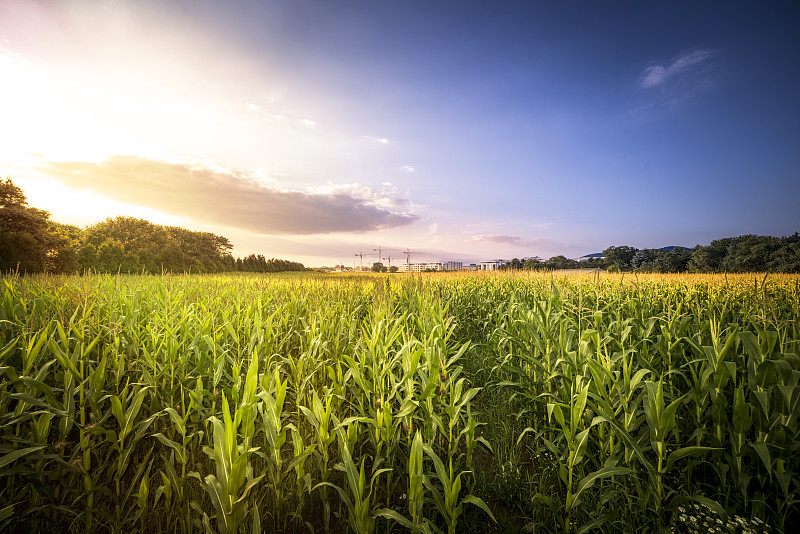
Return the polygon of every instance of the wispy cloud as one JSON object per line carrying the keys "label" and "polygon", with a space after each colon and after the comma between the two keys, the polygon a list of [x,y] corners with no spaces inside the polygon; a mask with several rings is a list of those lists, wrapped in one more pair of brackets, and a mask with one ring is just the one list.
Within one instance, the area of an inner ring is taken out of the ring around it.
{"label": "wispy cloud", "polygon": [[370,136],[362,136],[362,138],[370,142],[370,144],[375,145],[388,145],[390,142],[389,138]]}
{"label": "wispy cloud", "polygon": [[485,242],[517,246],[533,246],[543,242],[542,238],[524,238],[517,236],[501,234],[486,234],[484,235],[474,235],[466,242]]}
{"label": "wispy cloud", "polygon": [[639,79],[639,83],[642,88],[647,88],[658,87],[686,76],[696,73],[704,68],[717,56],[718,52],[714,50],[706,49],[694,49],[680,54],[672,60],[670,64],[665,66],[653,64],[647,66],[643,71]]}
{"label": "wispy cloud", "polygon": [[51,162],[40,170],[72,187],[89,188],[111,199],[129,204],[146,206],[168,213],[263,234],[282,235],[303,235],[342,232],[361,232],[407,225],[417,221],[418,217],[409,212],[411,201],[398,195],[393,188],[378,190],[356,184],[325,186],[309,192],[287,190],[261,185],[248,175],[224,169],[155,160],[132,156],[114,156],[102,163],[86,162]]}
{"label": "wispy cloud", "polygon": [[642,103],[631,111],[632,116],[639,116],[646,115],[659,110],[673,110],[678,109],[691,102],[701,93],[712,89],[715,85],[715,70],[720,64],[720,51],[709,49],[692,49],[679,54],[667,64],[663,65],[652,63],[644,68],[638,80],[638,85],[642,90],[641,95],[643,99]]}

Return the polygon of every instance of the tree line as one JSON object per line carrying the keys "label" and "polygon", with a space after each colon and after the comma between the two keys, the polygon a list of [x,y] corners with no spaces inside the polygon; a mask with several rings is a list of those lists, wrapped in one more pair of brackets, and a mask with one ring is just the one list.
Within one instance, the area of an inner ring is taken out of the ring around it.
{"label": "tree line", "polygon": [[580,261],[567,258],[562,255],[543,260],[532,258],[522,260],[514,258],[500,269],[537,270],[555,270],[581,268],[599,268],[611,271],[630,271],[668,273],[691,272],[767,272],[800,273],[800,235],[796,232],[789,236],[781,237],[746,235],[715,240],[705,246],[698,245],[691,249],[680,247],[669,247],[662,249],[639,249],[629,246],[612,246],[604,250],[602,258],[595,257]]}
{"label": "tree line", "polygon": [[259,273],[306,270],[301,263],[278,259],[267,259],[262,255],[252,254],[244,258],[234,258],[231,253],[233,246],[227,238],[208,232],[198,232],[178,227],[157,225],[142,219],[122,216],[111,218],[84,228],[52,221],[48,212],[29,205],[23,191],[8,178],[0,181],[0,273],[15,271],[22,273],[70,273],[86,271],[159,274],[167,272],[214,273],[235,271]]}

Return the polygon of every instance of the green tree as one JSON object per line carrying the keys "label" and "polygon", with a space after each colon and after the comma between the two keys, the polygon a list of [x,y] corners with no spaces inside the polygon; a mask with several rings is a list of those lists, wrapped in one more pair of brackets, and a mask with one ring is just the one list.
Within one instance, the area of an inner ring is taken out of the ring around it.
{"label": "green tree", "polygon": [[395,273],[400,269],[395,265],[394,265],[390,267],[389,270],[390,273]]}
{"label": "green tree", "polygon": [[538,270],[543,268],[543,262],[536,258],[529,258],[524,261],[523,265],[523,269],[530,270]]}
{"label": "green tree", "polygon": [[49,220],[49,212],[29,206],[26,198],[22,189],[15,185],[9,177],[4,180],[0,180],[0,272],[8,271],[19,268],[20,272],[42,272],[48,265],[48,255],[54,244],[53,236],[48,232]]}
{"label": "green tree", "polygon": [[661,264],[662,272],[675,273],[688,271],[690,262],[692,257],[692,252],[681,248],[674,248],[663,255],[661,259]]}
{"label": "green tree", "polygon": [[797,232],[792,235],[781,239],[781,246],[773,252],[768,263],[768,270],[772,271],[792,273],[796,273],[800,272],[800,236]]}
{"label": "green tree", "polygon": [[638,251],[636,248],[628,246],[611,246],[603,251],[606,263],[606,268],[609,270],[624,271],[633,269],[632,261]]}
{"label": "green tree", "polygon": [[73,273],[81,269],[78,254],[81,244],[83,236],[83,230],[77,226],[53,222],[50,222],[48,230],[52,237],[53,241],[53,247],[48,254],[47,264],[47,270],[56,273]]}
{"label": "green tree", "polygon": [[732,246],[735,238],[726,238],[712,241],[708,246],[698,246],[693,249],[690,269],[694,271],[705,272],[721,272],[723,269],[723,262],[728,253],[728,249]]}
{"label": "green tree", "polygon": [[374,262],[371,268],[372,273],[373,272],[382,272],[383,267],[384,267],[382,263],[380,262]]}
{"label": "green tree", "polygon": [[567,258],[562,255],[558,255],[548,259],[544,264],[544,267],[547,269],[559,270],[576,268],[579,266],[577,261]]}

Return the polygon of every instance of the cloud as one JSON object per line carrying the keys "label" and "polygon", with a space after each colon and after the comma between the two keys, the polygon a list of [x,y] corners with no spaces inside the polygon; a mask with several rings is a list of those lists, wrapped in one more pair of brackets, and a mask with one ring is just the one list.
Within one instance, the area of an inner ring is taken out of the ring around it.
{"label": "cloud", "polygon": [[395,189],[377,190],[356,184],[324,187],[308,192],[295,191],[263,186],[245,174],[223,169],[167,162],[131,156],[114,156],[102,163],[84,162],[52,162],[38,169],[74,188],[89,188],[111,199],[125,203],[146,206],[168,213],[263,234],[282,235],[303,235],[342,232],[360,232],[404,226],[416,222],[419,218],[407,211],[412,204],[407,199],[398,197]]}
{"label": "cloud", "polygon": [[375,145],[387,145],[391,142],[388,138],[369,136],[362,136],[362,138],[370,142],[370,144]]}
{"label": "cloud", "polygon": [[405,165],[404,167],[403,165],[403,169],[408,172],[415,172],[415,168],[414,167],[409,165]]}
{"label": "cloud", "polygon": [[523,238],[518,236],[499,234],[488,234],[486,235],[475,235],[469,240],[466,242],[486,242],[498,244],[502,244],[516,246],[532,246],[542,243],[542,238]]}
{"label": "cloud", "polygon": [[643,88],[649,88],[658,87],[668,83],[694,74],[708,66],[711,61],[717,56],[717,51],[708,49],[695,49],[679,54],[669,65],[665,66],[651,64],[644,69],[639,79],[639,85]]}
{"label": "cloud", "polygon": [[387,182],[382,184],[384,187],[378,190],[357,183],[336,185],[331,184],[310,189],[310,194],[325,195],[345,195],[364,202],[369,205],[383,208],[387,210],[404,210],[409,211],[413,206],[410,200],[395,187],[391,183]]}

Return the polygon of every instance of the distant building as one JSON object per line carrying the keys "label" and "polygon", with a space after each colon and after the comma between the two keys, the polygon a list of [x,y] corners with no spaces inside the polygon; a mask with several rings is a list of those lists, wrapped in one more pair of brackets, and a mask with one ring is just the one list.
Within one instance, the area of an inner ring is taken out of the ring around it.
{"label": "distant building", "polygon": [[420,262],[408,264],[408,263],[398,265],[398,272],[423,272],[427,270],[438,271],[458,271],[463,270],[463,262],[455,261],[447,261],[445,262]]}
{"label": "distant building", "polygon": [[508,260],[498,259],[494,259],[496,260],[483,261],[479,263],[479,270],[484,271],[491,271],[499,269],[504,264],[508,263]]}
{"label": "distant building", "polygon": [[426,262],[424,263],[418,263],[412,264],[412,268],[413,272],[435,271],[443,271],[443,264],[440,262]]}

